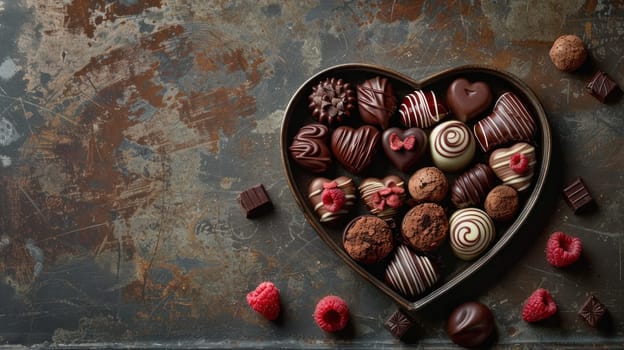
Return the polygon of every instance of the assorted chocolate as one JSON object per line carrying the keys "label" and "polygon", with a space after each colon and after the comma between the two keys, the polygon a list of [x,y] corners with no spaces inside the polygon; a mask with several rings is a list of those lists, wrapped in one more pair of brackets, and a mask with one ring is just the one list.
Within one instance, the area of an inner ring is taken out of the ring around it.
{"label": "assorted chocolate", "polygon": [[608,310],[594,295],[590,295],[581,307],[577,314],[585,321],[587,325],[594,328],[598,327],[601,321],[605,316],[607,314]]}
{"label": "assorted chocolate", "polygon": [[603,71],[598,70],[594,75],[589,82],[586,87],[589,93],[601,102],[604,103],[609,102],[613,97],[619,91],[619,87],[617,83]]}
{"label": "assorted chocolate", "polygon": [[472,261],[483,255],[496,239],[496,224],[505,225],[516,217],[523,199],[520,195],[531,188],[537,162],[535,146],[536,120],[523,100],[510,91],[494,92],[487,83],[458,77],[445,87],[441,95],[439,90],[416,90],[399,97],[391,79],[381,76],[372,76],[360,81],[347,81],[337,77],[326,77],[313,86],[309,96],[310,122],[304,123],[295,133],[287,148],[293,163],[314,176],[308,185],[308,199],[321,224],[342,230],[342,244],[345,251],[353,260],[378,272],[384,271],[384,280],[397,292],[410,299],[418,298],[441,279],[437,264],[441,262],[442,246],[447,246],[458,260]]}

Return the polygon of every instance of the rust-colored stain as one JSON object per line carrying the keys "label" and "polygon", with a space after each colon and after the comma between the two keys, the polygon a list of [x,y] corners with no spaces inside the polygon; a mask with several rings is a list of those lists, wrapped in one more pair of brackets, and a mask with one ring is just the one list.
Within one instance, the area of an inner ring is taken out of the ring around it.
{"label": "rust-colored stain", "polygon": [[[377,19],[383,22],[391,23],[397,21],[415,21],[421,16],[424,3],[424,0],[412,1],[405,0],[403,1],[386,1],[381,3],[376,15]],[[363,5],[367,6],[368,2],[365,1]]]}
{"label": "rust-colored stain", "polygon": [[[73,0],[71,3],[65,6],[66,14],[64,19],[64,23],[70,31],[77,33],[84,32],[87,37],[93,38],[96,27],[104,21],[114,21],[117,17],[137,15],[149,8],[161,8],[161,0],[138,0],[135,4],[127,5],[120,4],[117,2],[111,2],[104,0]],[[97,17],[93,18],[93,13],[98,13]]]}

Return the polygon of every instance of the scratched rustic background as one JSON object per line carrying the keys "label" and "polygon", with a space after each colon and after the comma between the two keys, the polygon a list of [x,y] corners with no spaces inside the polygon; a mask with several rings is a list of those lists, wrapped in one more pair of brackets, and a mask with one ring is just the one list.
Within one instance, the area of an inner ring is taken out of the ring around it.
{"label": "scratched rustic background", "polygon": [[[498,346],[583,348],[592,344],[616,348],[624,343],[623,219],[624,109],[621,101],[604,106],[583,90],[594,69],[603,69],[624,87],[624,1],[347,1],[343,2],[156,0],[1,0],[0,15],[0,344],[49,345],[63,344],[225,347],[361,347],[392,347],[401,345],[381,325],[396,305],[346,267],[306,223],[286,185],[279,156],[279,129],[285,107],[293,91],[313,73],[332,65],[349,62],[377,63],[418,78],[458,65],[476,63],[504,69],[522,77],[541,99],[553,129],[555,157],[547,194],[519,238],[490,268],[479,274],[448,301],[417,314],[417,327],[410,338],[417,346],[440,348],[450,344],[443,327],[450,307],[460,301],[476,299],[488,304],[496,314]],[[316,300],[331,292],[346,298],[353,313],[349,331],[335,336],[325,334],[315,326],[311,317]],[[547,56],[554,38],[568,32],[581,36],[590,51],[590,61],[578,72],[567,74],[556,71]],[[556,229],[580,236],[586,244],[582,262],[571,269],[554,269],[542,256],[546,238]],[[270,324],[248,309],[244,295],[263,280],[273,280],[282,291],[283,319]],[[559,304],[559,315],[545,323],[531,326],[520,319],[522,301],[539,285],[550,290]],[[235,198],[239,192],[259,182],[264,183],[277,208],[271,215],[252,221],[243,219]],[[558,194],[563,184],[579,174],[585,178],[599,204],[598,211],[575,217]],[[590,330],[575,314],[588,293],[595,293],[612,312],[609,329]]]}

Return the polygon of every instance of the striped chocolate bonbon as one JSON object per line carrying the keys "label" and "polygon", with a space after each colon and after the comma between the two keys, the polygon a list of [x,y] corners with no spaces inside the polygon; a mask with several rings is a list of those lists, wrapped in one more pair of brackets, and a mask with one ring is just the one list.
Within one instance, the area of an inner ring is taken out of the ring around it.
{"label": "striped chocolate bonbon", "polygon": [[494,238],[495,234],[495,227],[490,217],[482,210],[475,208],[465,208],[457,211],[450,217],[450,245],[455,255],[462,260],[470,261],[478,257],[487,249]]}
{"label": "striped chocolate bonbon", "polygon": [[433,91],[425,91],[417,90],[412,93],[405,96],[399,108],[400,118],[400,122],[407,128],[417,127],[418,128],[427,128],[434,125],[448,115],[448,110],[437,98]]}
{"label": "striped chocolate bonbon", "polygon": [[[490,166],[496,175],[504,184],[512,187],[520,192],[529,188],[531,184],[534,173],[536,163],[535,148],[527,143],[521,142],[515,144],[508,148],[502,148],[494,150],[490,156],[489,161]],[[523,173],[518,173],[511,169],[510,164],[510,160],[513,155],[520,153],[527,157],[528,165],[527,170]]]}
{"label": "striped chocolate bonbon", "polygon": [[439,280],[439,273],[431,261],[428,257],[415,254],[406,245],[399,245],[393,258],[385,270],[385,279],[393,288],[408,298],[415,298],[433,286]]}

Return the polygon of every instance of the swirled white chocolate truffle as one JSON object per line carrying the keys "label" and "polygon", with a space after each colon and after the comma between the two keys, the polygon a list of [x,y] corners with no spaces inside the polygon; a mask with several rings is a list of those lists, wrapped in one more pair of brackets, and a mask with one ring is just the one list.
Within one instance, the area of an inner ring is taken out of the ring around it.
{"label": "swirled white chocolate truffle", "polygon": [[414,253],[405,245],[399,245],[392,260],[388,265],[385,271],[385,278],[388,284],[405,296],[409,298],[414,298],[423,293],[433,286],[438,280],[440,276],[437,270],[429,258],[423,255],[418,255]]}
{"label": "swirled white chocolate truffle", "polygon": [[448,115],[448,108],[439,101],[433,91],[425,91],[417,90],[412,93],[405,96],[399,108],[400,118],[400,122],[407,128],[413,128],[413,127],[425,129],[434,125]]}
{"label": "swirled white chocolate truffle", "polygon": [[469,128],[463,123],[459,121],[447,121],[436,126],[431,133],[430,138],[430,151],[433,162],[439,169],[448,172],[453,172],[458,171],[466,167],[472,160],[474,156],[476,148],[476,143]]}
{"label": "swirled white chocolate truffle", "polygon": [[490,217],[482,210],[475,208],[464,208],[456,211],[450,218],[450,245],[454,253],[458,258],[468,261],[473,260],[479,256],[487,249],[494,238],[495,234],[495,227]]}

